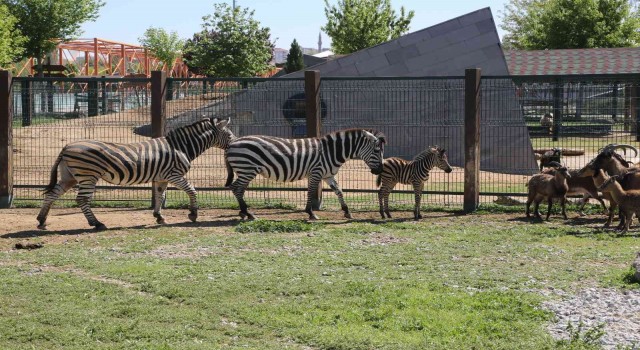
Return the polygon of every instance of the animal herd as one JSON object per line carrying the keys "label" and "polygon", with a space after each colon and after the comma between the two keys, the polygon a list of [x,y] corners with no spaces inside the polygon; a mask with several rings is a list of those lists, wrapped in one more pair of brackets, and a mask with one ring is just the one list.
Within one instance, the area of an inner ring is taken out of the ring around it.
{"label": "animal herd", "polygon": [[383,155],[386,138],[382,132],[369,129],[349,129],[337,131],[318,138],[290,139],[260,135],[236,137],[229,128],[230,119],[206,118],[192,124],[172,130],[166,136],[135,143],[122,144],[90,140],[73,142],[63,147],[51,169],[50,180],[44,190],[45,198],[37,219],[39,229],[46,229],[48,214],[53,203],[74,186],[78,186],[77,202],[89,224],[99,231],[107,228],[96,217],[89,206],[97,184],[100,179],[112,184],[129,185],[152,183],[154,198],[153,214],[158,224],[167,223],[162,214],[162,206],[169,183],[188,193],[190,202],[188,219],[196,221],[198,214],[197,194],[193,185],[185,177],[191,166],[191,162],[208,149],[214,147],[225,150],[225,164],[228,175],[225,186],[232,191],[239,204],[241,218],[256,219],[255,213],[250,212],[244,198],[244,194],[251,181],[258,175],[280,182],[288,182],[308,178],[308,193],[305,211],[311,221],[318,218],[313,210],[312,200],[317,192],[321,181],[327,183],[337,196],[346,219],[352,216],[335,176],[342,165],[349,159],[362,159],[374,175],[378,175],[380,215],[391,217],[388,206],[389,193],[397,183],[413,184],[415,192],[414,219],[421,218],[420,205],[423,186],[429,177],[429,171],[435,166],[447,172],[451,172],[445,149],[435,146],[429,147],[410,161],[394,158],[384,159]]}
{"label": "animal herd", "polygon": [[[609,227],[612,223],[617,209],[619,209],[619,223],[616,229],[623,233],[628,231],[634,215],[640,219],[640,169],[624,158],[617,150],[623,150],[625,154],[628,149],[634,152],[634,157],[638,156],[638,151],[635,147],[625,144],[610,144],[599,150],[598,154],[581,169],[569,170],[558,162],[559,158],[557,152],[551,152],[548,156],[554,158],[550,161],[541,160],[541,165],[548,167],[530,178],[528,184],[528,195],[525,213],[527,217],[531,216],[530,206],[533,202],[533,215],[540,220],[539,205],[544,199],[548,202],[546,220],[549,220],[553,198],[559,199],[562,214],[565,219],[567,218],[565,207],[567,195],[584,194],[583,201],[579,210],[581,211],[589,197],[593,197],[599,201],[608,215],[604,226]],[[608,211],[602,198],[609,200],[609,206]],[[602,192],[602,197],[597,193]]]}

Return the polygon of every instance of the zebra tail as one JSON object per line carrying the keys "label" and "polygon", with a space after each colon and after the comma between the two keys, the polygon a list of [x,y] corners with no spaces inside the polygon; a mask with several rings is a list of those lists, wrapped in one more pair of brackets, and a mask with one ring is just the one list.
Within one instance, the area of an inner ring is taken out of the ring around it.
{"label": "zebra tail", "polygon": [[46,194],[52,191],[55,187],[57,183],[58,167],[63,158],[63,156],[64,148],[60,153],[51,169],[50,178],[49,184],[41,191],[45,194]]}
{"label": "zebra tail", "polygon": [[225,185],[225,187],[230,187],[233,181],[234,176],[234,172],[227,159],[225,159],[225,164],[227,171],[227,179]]}
{"label": "zebra tail", "polygon": [[377,187],[380,187],[381,185],[381,175],[377,175],[376,182]]}

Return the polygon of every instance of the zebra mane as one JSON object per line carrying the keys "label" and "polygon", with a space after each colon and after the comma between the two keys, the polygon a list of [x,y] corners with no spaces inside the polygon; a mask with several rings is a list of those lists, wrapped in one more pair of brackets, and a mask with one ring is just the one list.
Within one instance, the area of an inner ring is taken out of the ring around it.
{"label": "zebra mane", "polygon": [[373,129],[364,129],[354,128],[350,128],[348,129],[344,129],[340,130],[330,133],[331,134],[339,133],[340,132],[349,133],[354,132],[352,133],[357,133],[363,131],[363,130],[371,133],[383,143],[386,143],[386,138],[385,134],[377,130]]}
{"label": "zebra mane", "polygon": [[437,146],[429,146],[424,150],[420,153],[415,156],[412,161],[414,162],[418,162],[423,160],[430,156],[437,156],[438,152],[443,149]]}
{"label": "zebra mane", "polygon": [[169,132],[166,136],[167,139],[173,138],[179,132],[186,129],[196,128],[196,127],[206,123],[212,124],[211,119],[207,118],[206,119],[202,119],[191,124],[179,127],[174,129],[170,131]]}

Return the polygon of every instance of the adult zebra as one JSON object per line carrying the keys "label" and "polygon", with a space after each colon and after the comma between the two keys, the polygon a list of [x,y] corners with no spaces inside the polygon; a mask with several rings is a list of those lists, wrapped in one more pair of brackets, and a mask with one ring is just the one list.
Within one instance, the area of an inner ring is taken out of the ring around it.
{"label": "adult zebra", "polygon": [[428,180],[430,170],[435,166],[450,174],[452,170],[451,166],[449,165],[445,149],[435,146],[431,146],[419,154],[411,161],[393,157],[384,160],[383,169],[382,173],[377,178],[377,184],[380,188],[378,194],[380,214],[384,220],[386,214],[389,219],[391,216],[388,206],[389,195],[397,183],[408,184],[413,184],[415,198],[414,215],[415,220],[422,218],[420,210],[422,192],[424,187],[424,182]]}
{"label": "adult zebra", "polygon": [[[239,203],[241,218],[255,219],[254,213],[249,212],[243,197],[246,189],[251,181],[259,174],[267,178],[280,182],[288,182],[308,178],[308,196],[305,210],[312,221],[317,219],[311,204],[321,180],[325,181],[334,191],[338,197],[346,218],[352,217],[344,200],[342,191],[334,177],[343,163],[350,159],[363,159],[373,174],[380,174],[382,170],[383,152],[385,135],[375,130],[349,129],[331,133],[319,138],[288,139],[268,136],[250,136],[240,137],[231,142],[225,153],[228,175],[226,186],[230,186]],[[232,184],[235,171],[237,178]]]}
{"label": "adult zebra", "polygon": [[[191,221],[197,220],[197,202],[195,189],[184,177],[190,168],[191,162],[210,147],[226,148],[235,137],[227,127],[231,118],[220,121],[216,118],[207,118],[186,126],[170,131],[167,136],[136,143],[123,144],[89,140],[74,142],[65,146],[60,153],[51,170],[50,182],[45,188],[45,198],[40,212],[37,218],[39,229],[45,229],[47,216],[54,201],[78,183],[79,188],[76,200],[90,225],[102,231],[107,227],[96,219],[89,205],[99,178],[116,185],[129,185],[153,182],[153,191],[155,198],[153,214],[159,224],[164,224],[165,220],[161,213],[161,206],[166,194],[166,189],[169,183],[186,192],[190,200],[190,212],[188,216]],[[57,180],[59,169],[61,173],[60,181]]]}

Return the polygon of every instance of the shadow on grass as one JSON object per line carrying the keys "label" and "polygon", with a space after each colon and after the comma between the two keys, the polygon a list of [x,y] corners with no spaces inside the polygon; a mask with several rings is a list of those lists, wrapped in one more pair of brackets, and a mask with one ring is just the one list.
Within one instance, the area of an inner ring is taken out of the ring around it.
{"label": "shadow on grass", "polygon": [[203,221],[193,222],[185,222],[171,223],[163,225],[149,225],[121,226],[111,227],[106,230],[98,231],[90,227],[68,230],[40,230],[36,229],[13,232],[0,235],[0,238],[10,239],[11,238],[29,238],[51,236],[58,235],[62,236],[69,235],[75,235],[91,233],[102,233],[111,231],[122,230],[149,229],[172,228],[172,227],[199,228],[224,227],[236,226],[241,221],[238,219],[233,219],[231,220]]}

